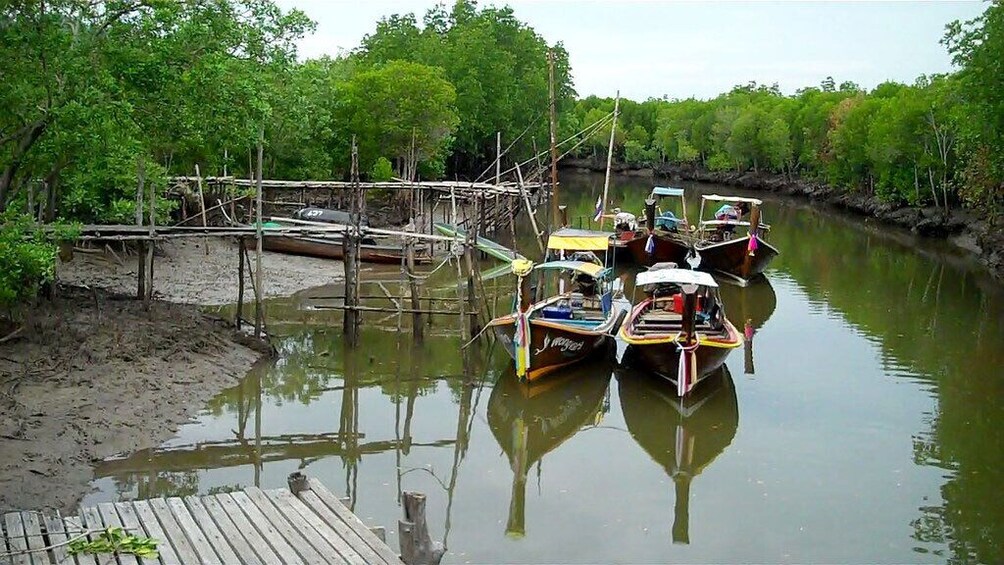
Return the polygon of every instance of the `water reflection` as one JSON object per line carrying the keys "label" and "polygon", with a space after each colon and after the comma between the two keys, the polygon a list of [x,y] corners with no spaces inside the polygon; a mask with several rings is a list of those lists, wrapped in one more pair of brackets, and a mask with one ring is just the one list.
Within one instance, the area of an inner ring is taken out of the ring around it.
{"label": "water reflection", "polygon": [[513,473],[512,490],[506,533],[512,537],[522,537],[525,533],[525,501],[527,476],[532,466],[537,463],[538,479],[541,459],[574,435],[585,426],[597,424],[610,407],[606,397],[612,367],[610,363],[601,362],[564,370],[536,383],[521,383],[510,371],[501,376],[492,391],[487,408],[488,423],[493,435],[508,459]]}
{"label": "water reflection", "polygon": [[646,375],[620,368],[617,372],[618,392],[624,419],[631,436],[655,462],[659,464],[675,484],[675,501],[672,539],[674,543],[689,544],[689,510],[691,481],[718,457],[731,443],[737,431],[739,418],[737,398],[733,382],[727,366],[723,365],[715,374],[708,377],[689,395],[681,399],[663,382]]}
{"label": "water reflection", "polygon": [[[727,316],[754,336],[744,360],[731,356],[719,384],[704,381],[684,403],[646,376],[617,372],[617,386],[609,386],[609,368],[597,368],[584,378],[550,380],[528,391],[499,373],[511,367],[505,355],[463,349],[455,318],[436,316],[421,348],[396,332],[397,318],[366,318],[359,350],[345,351],[339,337],[340,318],[331,311],[302,310],[296,300],[269,306],[270,323],[279,338],[280,358],[213,400],[197,421],[161,447],[100,463],[89,503],[135,497],[204,493],[253,485],[280,487],[291,470],[303,469],[347,497],[374,524],[392,525],[401,516],[395,495],[404,487],[428,493],[433,535],[452,538],[448,562],[603,561],[1004,562],[1004,507],[997,502],[1004,468],[1004,294],[982,276],[949,260],[928,241],[919,249],[840,217],[780,202],[768,204],[773,240],[783,249],[765,283],[743,288],[722,284]],[[589,216],[603,182],[575,187],[571,177],[562,194],[572,210]],[[628,209],[652,188],[646,179],[619,179],[611,194]],[[499,278],[498,293],[511,302],[512,280]],[[756,521],[736,508],[756,508]],[[738,429],[738,403],[743,407],[743,430]],[[754,370],[765,379],[737,378]],[[542,496],[528,496],[539,480]],[[654,524],[666,535],[646,534]],[[506,537],[528,529],[535,535]]]}
{"label": "water reflection", "polygon": [[767,322],[775,310],[777,303],[776,294],[768,277],[760,277],[745,286],[741,286],[721,281],[719,292],[725,306],[726,315],[738,328],[742,328],[744,336],[744,372],[751,375],[755,373],[753,350],[754,338],[756,334]]}

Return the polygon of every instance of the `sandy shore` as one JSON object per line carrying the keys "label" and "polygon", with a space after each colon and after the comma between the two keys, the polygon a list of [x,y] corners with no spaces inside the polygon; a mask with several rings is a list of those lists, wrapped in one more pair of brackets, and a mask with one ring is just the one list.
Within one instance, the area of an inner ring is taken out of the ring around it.
{"label": "sandy shore", "polygon": [[[108,457],[162,444],[222,389],[239,383],[261,354],[237,343],[229,325],[201,311],[192,304],[222,304],[236,301],[236,243],[212,241],[210,255],[205,255],[201,240],[187,243],[171,243],[158,250],[155,273],[155,297],[149,313],[135,299],[136,257],[117,259],[110,254],[96,255],[80,253],[56,269],[62,286],[53,300],[41,300],[20,335],[0,345],[0,511],[47,507],[71,510],[86,493],[95,463]],[[267,253],[263,261],[266,296],[280,296],[343,278],[340,263]],[[94,291],[70,285],[88,285]]]}
{"label": "sandy shore", "polygon": [[[154,293],[156,298],[178,303],[212,305],[233,303],[237,301],[238,277],[237,244],[233,240],[213,239],[209,244],[210,252],[206,255],[204,242],[198,239],[168,241],[158,246],[154,272]],[[263,269],[264,297],[287,296],[306,288],[327,284],[343,279],[342,262],[265,252],[263,256]],[[109,253],[95,254],[74,253],[73,260],[57,265],[57,278],[66,284],[91,286],[129,295],[136,293],[137,261],[135,256],[126,257]],[[249,302],[253,294],[248,278],[245,299]]]}

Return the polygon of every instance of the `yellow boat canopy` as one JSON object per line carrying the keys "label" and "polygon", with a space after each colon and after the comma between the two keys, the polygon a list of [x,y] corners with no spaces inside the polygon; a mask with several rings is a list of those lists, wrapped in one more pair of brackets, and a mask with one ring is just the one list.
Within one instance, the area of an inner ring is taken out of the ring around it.
{"label": "yellow boat canopy", "polygon": [[548,240],[548,249],[554,250],[577,251],[605,251],[608,249],[611,233],[591,230],[585,230],[566,228],[558,230],[551,234]]}

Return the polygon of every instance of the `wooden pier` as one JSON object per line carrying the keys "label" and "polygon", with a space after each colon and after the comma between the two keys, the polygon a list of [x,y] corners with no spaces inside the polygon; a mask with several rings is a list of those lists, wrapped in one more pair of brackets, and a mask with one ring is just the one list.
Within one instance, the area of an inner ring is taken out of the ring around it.
{"label": "wooden pier", "polygon": [[[64,517],[57,511],[26,511],[9,513],[3,516],[0,540],[0,565],[78,564],[83,565],[160,563],[165,564],[257,564],[288,563],[401,564],[401,560],[395,552],[316,479],[295,472],[290,478],[290,489],[262,490],[254,487],[235,492],[201,496],[174,497],[101,504],[81,509],[78,515]],[[80,539],[95,539],[107,527],[121,527],[128,534],[157,540],[158,560],[140,559],[131,554],[69,554],[69,541]]]}

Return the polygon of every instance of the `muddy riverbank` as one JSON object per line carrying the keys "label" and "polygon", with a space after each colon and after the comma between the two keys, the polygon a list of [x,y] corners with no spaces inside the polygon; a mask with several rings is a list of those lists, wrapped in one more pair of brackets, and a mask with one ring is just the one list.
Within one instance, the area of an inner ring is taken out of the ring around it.
{"label": "muddy riverbank", "polygon": [[115,454],[156,446],[167,439],[223,388],[234,385],[247,373],[260,354],[234,341],[229,325],[190,306],[154,301],[146,312],[141,303],[125,296],[73,287],[61,287],[52,301],[42,301],[33,312],[21,336],[0,346],[0,510],[48,507],[71,509],[86,492],[94,463]]}
{"label": "muddy riverbank", "polygon": [[[157,446],[174,435],[180,425],[191,419],[213,396],[242,379],[262,354],[247,347],[226,322],[203,312],[195,305],[220,305],[237,300],[236,242],[213,240],[207,255],[200,240],[159,245],[155,273],[155,300],[147,312],[135,296],[136,258],[125,256],[121,249],[99,253],[76,252],[72,260],[56,267],[60,284],[52,300],[41,299],[19,336],[0,344],[0,510],[49,507],[71,510],[88,491],[94,464],[111,456]],[[279,296],[342,279],[341,263],[265,252],[263,259],[265,296]]]}

